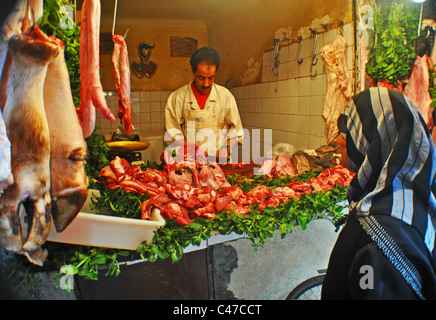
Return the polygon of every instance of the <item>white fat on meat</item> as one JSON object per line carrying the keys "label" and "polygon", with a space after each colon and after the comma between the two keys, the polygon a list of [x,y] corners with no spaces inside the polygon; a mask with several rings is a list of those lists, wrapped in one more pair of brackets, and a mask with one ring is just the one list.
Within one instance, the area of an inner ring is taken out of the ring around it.
{"label": "white fat on meat", "polygon": [[353,94],[352,85],[352,80],[349,73],[345,56],[346,40],[342,35],[338,35],[332,44],[328,44],[321,49],[320,54],[326,68],[327,80],[327,91],[322,115],[324,119],[326,127],[326,142],[329,143],[335,139],[339,133],[337,126],[337,119],[349,100],[351,99]]}

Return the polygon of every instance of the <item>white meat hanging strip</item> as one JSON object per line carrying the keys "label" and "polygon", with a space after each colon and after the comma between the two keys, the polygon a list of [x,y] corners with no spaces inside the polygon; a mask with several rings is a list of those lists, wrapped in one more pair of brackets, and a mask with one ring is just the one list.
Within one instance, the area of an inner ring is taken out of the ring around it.
{"label": "white meat hanging strip", "polygon": [[352,88],[352,81],[348,69],[345,54],[346,40],[342,35],[338,35],[332,44],[325,45],[320,51],[321,57],[325,65],[327,78],[327,91],[322,115],[324,119],[326,127],[326,139],[327,143],[331,142],[336,138],[339,133],[337,126],[337,119],[347,103],[352,97],[353,93]]}
{"label": "white meat hanging strip", "polygon": [[130,74],[128,52],[125,40],[125,36],[114,34],[116,17],[117,7],[118,1],[116,0],[115,4],[112,33],[112,38],[114,45],[112,60],[115,80],[119,101],[119,106],[117,116],[124,125],[124,129],[126,132],[130,132],[134,129],[132,125],[132,114],[130,94]]}
{"label": "white meat hanging strip", "polygon": [[110,110],[105,99],[102,86],[100,81],[99,64],[99,43],[101,7],[100,0],[84,0],[82,7],[83,14],[80,31],[80,74],[81,79],[80,92],[81,104],[78,115],[82,128],[84,139],[92,134],[95,126],[95,108],[105,118],[113,122],[115,121],[115,117]]}

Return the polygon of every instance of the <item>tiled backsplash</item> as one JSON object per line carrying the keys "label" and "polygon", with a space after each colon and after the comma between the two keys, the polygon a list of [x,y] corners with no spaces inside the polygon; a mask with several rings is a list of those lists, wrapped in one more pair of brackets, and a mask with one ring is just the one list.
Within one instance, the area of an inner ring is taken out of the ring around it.
{"label": "tiled backsplash", "polygon": [[[151,131],[164,131],[164,110],[166,102],[171,92],[167,91],[153,91],[149,92],[131,92],[132,119],[132,123],[136,131],[142,132]],[[100,134],[110,134],[118,127],[120,123],[118,119],[113,123],[102,118],[100,114],[97,113],[96,124],[100,129]],[[106,96],[107,101],[112,113],[116,116],[118,109],[118,97],[116,93],[112,93],[112,96]]]}
{"label": "tiled backsplash", "polygon": [[[311,70],[312,54],[314,39],[303,40],[300,59],[304,60],[299,64],[300,43],[296,43],[280,48],[278,73],[273,71],[274,51],[265,52],[262,65],[262,83],[232,89],[237,101],[244,127],[250,129],[260,128],[265,129],[272,129],[272,140],[273,145],[280,142],[290,143],[298,149],[313,149],[325,144],[325,127],[322,113],[326,92],[326,85],[327,81],[323,62],[319,54],[320,50],[324,45],[332,43],[339,33],[339,28],[318,35],[317,39],[315,64]],[[347,63],[350,73],[352,73],[354,64],[353,59],[354,39],[351,25],[344,25],[343,34],[347,41],[346,55]],[[316,72],[316,77],[311,77],[311,71],[313,76]]]}
{"label": "tiled backsplash", "polygon": [[[232,90],[237,102],[244,128],[249,130],[256,129],[272,129],[272,141],[273,145],[280,142],[290,143],[298,149],[313,149],[325,144],[325,127],[322,112],[326,91],[326,76],[322,59],[319,54],[320,50],[324,45],[332,43],[339,33],[339,28],[318,35],[317,39],[316,54],[317,63],[313,66],[312,74],[317,73],[316,77],[311,77],[312,54],[314,38],[302,41],[301,57],[303,60],[301,64],[297,61],[299,54],[299,43],[281,47],[279,52],[280,62],[277,75],[272,69],[274,51],[265,51],[262,63],[262,83],[234,88]],[[164,120],[163,115],[166,102],[170,92],[132,92],[131,96],[133,116],[133,124],[136,130],[141,132],[150,131],[164,130]],[[354,41],[352,25],[344,25],[343,34],[347,41],[346,57],[349,70],[352,74],[354,63],[353,59]],[[106,120],[102,120],[98,114],[96,125],[100,127],[100,132],[104,134],[112,133],[119,126],[119,121],[112,123]],[[112,112],[116,115],[118,107],[118,98],[116,94],[107,97]]]}

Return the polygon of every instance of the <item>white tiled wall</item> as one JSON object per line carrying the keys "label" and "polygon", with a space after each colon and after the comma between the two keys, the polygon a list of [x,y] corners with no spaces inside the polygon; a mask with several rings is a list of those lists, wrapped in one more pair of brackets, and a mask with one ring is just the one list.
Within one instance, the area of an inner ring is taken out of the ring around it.
{"label": "white tiled wall", "polygon": [[[313,149],[325,144],[325,128],[324,121],[321,115],[326,92],[326,76],[323,63],[319,54],[320,50],[324,45],[332,43],[339,33],[338,28],[318,35],[316,48],[317,62],[313,69],[311,74],[318,73],[313,79],[310,75],[310,68],[314,39],[304,40],[301,52],[302,64],[297,63],[299,52],[299,42],[280,48],[280,63],[277,76],[272,69],[274,51],[265,52],[262,65],[262,83],[234,88],[232,90],[237,102],[244,128],[250,132],[254,129],[261,129],[260,137],[263,141],[262,129],[272,129],[272,145],[281,142],[292,143],[297,149]],[[164,125],[163,114],[166,102],[170,92],[151,91],[153,92],[131,92],[133,119],[133,124],[136,130],[141,132],[150,131],[164,131]],[[344,25],[343,34],[347,41],[346,57],[349,70],[353,70],[353,55],[354,39],[351,25]],[[100,132],[104,134],[112,133],[119,126],[119,121],[112,123],[103,119],[98,113],[96,125],[100,127]],[[118,108],[118,98],[116,93],[107,98],[112,112],[116,115]]]}
{"label": "white tiled wall", "polygon": [[[152,91],[150,92],[131,92],[132,119],[132,123],[136,131],[140,132],[157,131],[164,131],[164,110],[166,102],[171,92],[167,91]],[[120,123],[118,119],[113,123],[102,118],[100,114],[97,113],[96,124],[100,129],[100,134],[110,134],[118,127]],[[112,113],[116,116],[118,109],[118,97],[115,91],[111,96],[106,96],[107,101]]]}
{"label": "white tiled wall", "polygon": [[[280,48],[280,64],[278,70],[278,74],[273,72],[272,68],[274,57],[274,51],[268,51],[264,53],[262,67],[262,83],[248,86],[234,88],[232,92],[236,98],[244,127],[248,129],[272,129],[272,141],[273,145],[280,142],[290,143],[299,149],[313,149],[325,144],[325,129],[324,120],[321,116],[326,92],[326,76],[323,63],[319,54],[320,50],[324,45],[332,43],[340,31],[336,29],[318,35],[316,49],[317,64],[313,66],[312,75],[317,72],[316,77],[311,77],[310,69],[312,61],[312,54],[314,39],[303,40],[301,53],[302,63],[297,62],[300,44],[296,43]],[[343,34],[347,41],[346,55],[348,68],[352,73],[353,67],[353,53],[354,39],[351,25],[344,25]]]}

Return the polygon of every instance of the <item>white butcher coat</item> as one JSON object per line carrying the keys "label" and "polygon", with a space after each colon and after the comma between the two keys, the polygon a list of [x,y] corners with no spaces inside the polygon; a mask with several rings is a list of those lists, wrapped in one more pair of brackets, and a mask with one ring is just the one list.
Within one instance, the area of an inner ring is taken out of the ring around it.
{"label": "white butcher coat", "polygon": [[[173,92],[168,98],[164,113],[166,133],[164,140],[168,144],[174,139],[184,139],[190,141],[194,141],[202,146],[205,151],[210,155],[214,155],[221,147],[226,145],[226,139],[231,139],[237,137],[239,143],[243,142],[244,133],[237,105],[234,97],[228,89],[217,84],[213,84],[210,94],[202,111],[200,108],[191,87],[191,82]],[[212,133],[215,135],[216,141],[209,141],[208,137]],[[191,136],[195,133],[195,137]]]}

